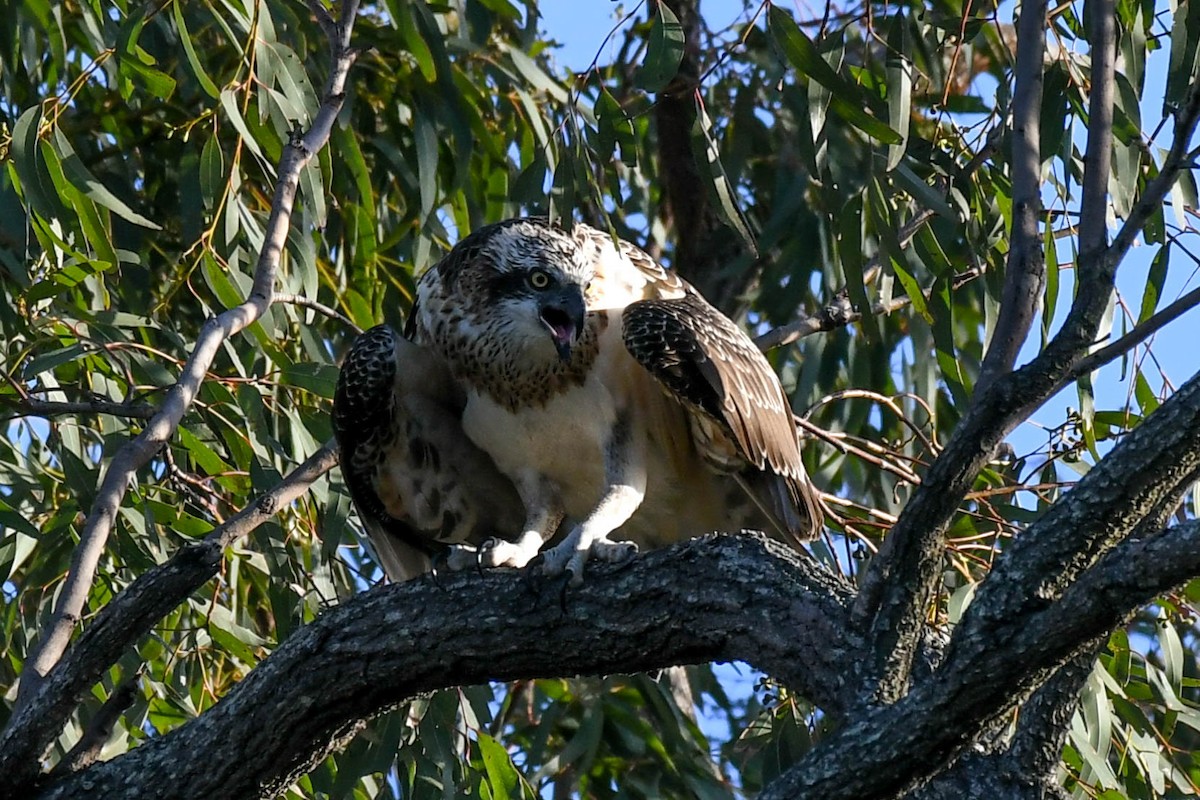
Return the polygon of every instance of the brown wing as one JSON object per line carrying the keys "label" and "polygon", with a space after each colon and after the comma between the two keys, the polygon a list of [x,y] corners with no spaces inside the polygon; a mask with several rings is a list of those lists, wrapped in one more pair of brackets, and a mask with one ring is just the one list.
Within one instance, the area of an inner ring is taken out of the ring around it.
{"label": "brown wing", "polygon": [[796,431],[788,399],[768,362],[743,331],[689,287],[682,297],[632,303],[622,312],[622,335],[631,355],[657,379],[667,391],[693,412],[693,438],[702,454],[715,466],[729,471],[748,466],[743,475],[755,500],[769,505],[776,522],[796,541],[811,539],[820,532],[822,512],[803,468]]}
{"label": "brown wing", "polygon": [[400,337],[388,326],[382,324],[358,336],[342,365],[334,398],[333,419],[344,479],[379,561],[391,580],[405,580],[429,570],[432,557],[454,543],[477,544],[490,535],[512,536],[519,532],[524,510],[510,482],[500,474],[488,456],[472,444],[461,428],[462,397],[444,365],[431,351]]}

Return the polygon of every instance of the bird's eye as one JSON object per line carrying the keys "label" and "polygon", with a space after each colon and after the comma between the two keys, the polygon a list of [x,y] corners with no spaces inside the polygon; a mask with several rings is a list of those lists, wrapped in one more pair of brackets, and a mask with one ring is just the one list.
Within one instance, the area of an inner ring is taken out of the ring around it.
{"label": "bird's eye", "polygon": [[545,289],[550,283],[550,277],[545,271],[539,270],[534,270],[529,273],[528,281],[531,286],[536,289]]}

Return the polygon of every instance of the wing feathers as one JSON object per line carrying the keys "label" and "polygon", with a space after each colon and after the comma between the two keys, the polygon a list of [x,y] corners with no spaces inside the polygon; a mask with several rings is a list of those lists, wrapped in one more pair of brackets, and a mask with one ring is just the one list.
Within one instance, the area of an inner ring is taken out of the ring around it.
{"label": "wing feathers", "polygon": [[[711,421],[702,428],[720,430],[734,442],[738,456],[758,473],[751,481],[758,499],[768,499],[777,520],[789,535],[800,541],[814,536],[820,531],[821,512],[803,468],[797,436],[789,402],[768,362],[742,331],[689,287],[681,298],[635,302],[622,313],[622,333],[627,349],[675,398]],[[727,470],[731,466],[718,441],[696,443],[710,460]]]}

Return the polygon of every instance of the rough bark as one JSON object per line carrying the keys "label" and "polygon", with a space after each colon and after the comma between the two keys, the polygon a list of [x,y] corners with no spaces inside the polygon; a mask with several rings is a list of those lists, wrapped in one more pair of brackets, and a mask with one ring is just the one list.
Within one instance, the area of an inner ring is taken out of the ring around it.
{"label": "rough bark", "polygon": [[[191,722],[120,757],[44,787],[43,798],[252,798],[272,796],[354,733],[369,718],[417,694],[449,686],[521,678],[653,670],[679,664],[738,659],[748,661],[837,713],[846,709],[853,685],[845,671],[862,654],[862,644],[847,624],[849,595],[842,581],[777,543],[751,536],[702,538],[647,555],[628,566],[592,568],[585,588],[562,592],[562,585],[503,570],[482,575],[468,573],[377,588],[341,604],[291,637],[213,708]],[[28,787],[12,786],[4,797],[29,797]]]}
{"label": "rough bark", "polygon": [[741,296],[756,276],[755,270],[729,272],[728,267],[744,254],[741,240],[722,218],[713,204],[710,180],[702,171],[694,145],[693,130],[697,120],[696,95],[702,70],[700,38],[703,31],[699,0],[663,0],[678,18],[685,34],[685,49],[675,79],[655,98],[654,117],[657,133],[657,149],[666,217],[675,228],[673,240],[677,244],[673,267],[696,286],[706,298],[727,313],[734,314],[739,310]]}

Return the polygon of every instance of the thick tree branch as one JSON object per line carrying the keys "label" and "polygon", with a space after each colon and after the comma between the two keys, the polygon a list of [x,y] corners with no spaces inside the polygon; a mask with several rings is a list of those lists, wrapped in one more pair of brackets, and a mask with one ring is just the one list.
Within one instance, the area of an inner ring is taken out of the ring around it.
{"label": "thick tree branch", "polygon": [[219,571],[223,549],[242,538],[309,489],[312,483],[337,463],[336,444],[331,440],[277,485],[200,541],[180,548],[167,561],[140,575],[101,610],[47,677],[36,694],[14,713],[0,739],[0,773],[13,788],[29,784],[38,776],[40,756],[62,730],[79,699],[122,654]]}
{"label": "thick tree branch", "polygon": [[[1080,650],[1108,632],[1146,601],[1200,572],[1200,520],[1143,537],[1121,539],[1150,519],[1159,520],[1200,472],[1200,378],[1193,378],[1127,437],[1041,518],[1018,537],[997,561],[953,634],[943,662],[930,679],[919,681],[909,694],[890,706],[880,706],[851,721],[787,773],[764,797],[865,798],[888,796],[941,768],[998,716],[1010,710]],[[883,753],[880,737],[905,739],[899,751]],[[850,764],[862,777],[846,776]]]}
{"label": "thick tree branch", "polygon": [[323,100],[309,131],[285,148],[263,244],[254,273],[251,293],[245,302],[206,321],[175,385],[169,390],[157,414],[150,419],[142,433],[122,447],[107,468],[73,556],[51,620],[24,665],[17,701],[18,709],[30,701],[41,682],[65,651],[91,589],[95,570],[117,518],[125,493],[138,472],[169,440],[194,401],[207,372],[224,341],[260,318],[271,304],[281,253],[285,245],[301,169],[325,145],[342,105],[346,80],[354,58],[348,43],[358,5],[357,0],[346,0],[336,32],[339,39],[330,43],[335,55]]}
{"label": "thick tree branch", "polygon": [[1046,0],[1025,0],[1020,6],[1015,73],[1015,86],[1012,107],[1012,168],[1013,222],[1000,312],[975,387],[976,394],[982,393],[1001,375],[1011,370],[1030,330],[1040,302],[1045,283],[1045,263],[1039,227],[1042,209],[1041,190],[1040,117],[1041,112],[1047,5]]}
{"label": "thick tree branch", "polygon": [[[891,706],[877,706],[832,734],[762,793],[761,800],[868,800],[891,797],[939,770],[974,740],[983,729],[1011,710],[1090,642],[1114,629],[1142,604],[1200,573],[1200,521],[1191,521],[1145,540],[1130,540],[1107,556],[1065,593],[1060,602],[1025,611],[1012,626],[972,629],[969,647],[960,646],[928,680],[918,682],[910,693]],[[983,601],[978,595],[968,613]]]}
{"label": "thick tree branch", "polygon": [[561,584],[506,570],[448,575],[380,587],[348,600],[295,633],[207,713],[164,736],[147,741],[130,753],[45,787],[42,798],[222,798],[226,800],[272,796],[338,746],[369,718],[416,694],[450,686],[530,677],[639,671],[712,660],[747,660],[827,708],[843,711],[854,687],[845,674],[863,645],[847,626],[848,594],[835,577],[800,559],[787,546],[756,536],[708,536],[649,553],[624,566],[590,568],[586,589],[561,591]]}
{"label": "thick tree branch", "polygon": [[[1111,247],[1081,252],[1079,286],[1065,324],[1046,347],[1032,362],[994,382],[974,403],[899,518],[865,576],[856,609],[857,618],[870,622],[876,644],[874,676],[879,682],[880,698],[893,698],[903,693],[909,660],[922,619],[932,598],[940,566],[945,529],[957,506],[982,467],[1005,437],[1060,387],[1093,344],[1110,297],[1117,267],[1135,238],[1187,165],[1184,157],[1200,116],[1200,92],[1193,87],[1187,105],[1178,112],[1172,147],[1158,177],[1147,186]],[[1111,87],[1105,87],[1105,72],[1094,72],[1092,90],[1096,97],[1111,96]],[[1106,32],[1113,21],[1097,21],[1100,13],[1092,15],[1102,34],[1093,37],[1096,48],[1112,41]],[[1105,118],[1105,112],[1096,107],[1092,121]]]}
{"label": "thick tree branch", "polygon": [[[977,592],[975,603],[968,609],[952,641],[968,641],[981,630],[1007,626],[1012,619],[1023,627],[1027,615],[1062,597],[1078,576],[1149,517],[1161,519],[1165,508],[1175,502],[1200,469],[1200,375],[1189,380],[1153,414],[1127,436],[1066,495],[1011,544]],[[1169,567],[1164,564],[1155,571],[1161,573]]]}

